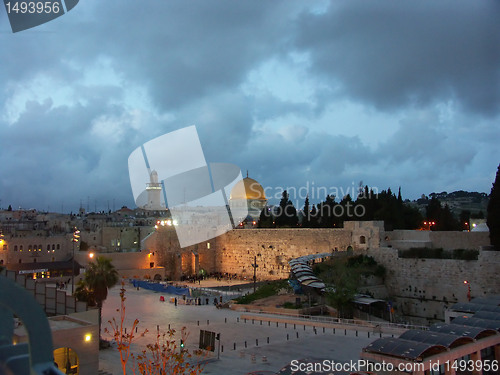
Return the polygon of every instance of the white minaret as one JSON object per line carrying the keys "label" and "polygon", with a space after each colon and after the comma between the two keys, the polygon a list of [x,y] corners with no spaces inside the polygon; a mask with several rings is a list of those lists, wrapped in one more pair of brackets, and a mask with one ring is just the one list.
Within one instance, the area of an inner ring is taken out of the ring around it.
{"label": "white minaret", "polygon": [[158,176],[157,171],[153,170],[150,175],[150,183],[148,183],[146,189],[148,198],[148,202],[145,207],[146,209],[155,210],[162,210],[161,203],[161,192],[162,188],[160,183],[158,181]]}

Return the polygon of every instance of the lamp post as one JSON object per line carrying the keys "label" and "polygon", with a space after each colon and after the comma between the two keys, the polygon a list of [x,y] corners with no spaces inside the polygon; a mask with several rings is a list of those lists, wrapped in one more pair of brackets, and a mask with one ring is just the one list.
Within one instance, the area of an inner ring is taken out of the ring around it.
{"label": "lamp post", "polygon": [[75,243],[79,242],[80,236],[80,231],[75,227],[74,227],[72,239],[73,246],[72,247],[72,254],[73,252],[72,261],[72,296],[74,293],[74,286],[75,266]]}
{"label": "lamp post", "polygon": [[253,284],[254,294],[256,291],[256,270],[258,266],[256,259],[257,259],[257,256],[254,256],[254,263],[252,265],[253,269],[254,269],[253,282],[254,286]]}
{"label": "lamp post", "polygon": [[466,284],[468,289],[467,290],[467,298],[470,303],[471,297],[471,291],[470,282],[469,282],[466,280],[464,280],[464,284]]}

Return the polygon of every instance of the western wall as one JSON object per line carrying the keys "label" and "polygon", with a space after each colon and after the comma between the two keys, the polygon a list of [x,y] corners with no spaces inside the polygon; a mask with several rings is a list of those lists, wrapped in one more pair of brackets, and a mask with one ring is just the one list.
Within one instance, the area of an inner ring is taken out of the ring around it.
{"label": "western wall", "polygon": [[147,239],[145,246],[151,254],[151,260],[157,265],[165,267],[166,276],[176,280],[182,275],[196,274],[202,269],[208,273],[219,272],[239,275],[250,281],[254,271],[252,264],[257,261],[256,280],[269,280],[289,277],[288,261],[304,255],[351,250],[355,253],[363,253],[371,256],[386,268],[385,288],[373,288],[374,297],[392,299],[397,313],[406,315],[415,322],[444,318],[444,310],[456,302],[465,302],[467,298],[467,286],[463,283],[466,279],[470,284],[473,297],[500,293],[500,279],[497,274],[500,267],[500,252],[481,250],[477,260],[427,259],[398,258],[398,251],[414,247],[441,247],[445,249],[478,249],[489,244],[488,232],[440,232],[399,230],[384,232],[383,222],[345,222],[344,228],[292,229],[237,229],[210,240],[183,249],[179,247],[175,232],[171,227],[159,230]]}

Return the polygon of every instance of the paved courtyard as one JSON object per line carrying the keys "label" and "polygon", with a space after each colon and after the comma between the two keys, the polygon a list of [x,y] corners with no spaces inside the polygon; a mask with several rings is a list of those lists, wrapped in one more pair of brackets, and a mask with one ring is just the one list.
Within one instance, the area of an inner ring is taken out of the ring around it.
{"label": "paved courtyard", "polygon": [[[227,309],[217,309],[213,304],[198,306],[169,303],[170,295],[163,295],[166,302],[161,302],[159,298],[162,294],[142,289],[137,291],[132,285],[126,284],[126,303],[127,327],[131,327],[133,320],[139,319],[139,332],[147,328],[149,332],[146,336],[137,338],[132,351],[137,353],[149,343],[154,343],[158,326],[161,332],[170,327],[178,330],[185,326],[190,334],[185,347],[192,351],[197,348],[200,329],[213,331],[221,334],[221,346],[220,359],[217,359],[217,351],[208,355],[203,374],[221,374],[242,375],[254,371],[265,371],[276,373],[293,360],[308,359],[326,359],[338,362],[357,361],[362,348],[372,341],[374,337],[368,338],[366,332],[359,332],[359,338],[354,331],[336,330],[335,335],[331,329],[316,328],[316,333],[311,326],[296,326],[296,330],[291,323],[286,327],[282,324],[271,323],[247,320],[246,324],[240,317],[240,313]],[[100,369],[113,374],[120,374],[120,364],[118,351],[114,348],[100,351]],[[108,320],[114,317],[118,318],[119,300],[119,286],[111,289],[103,308],[103,327],[109,327]],[[112,339],[104,333],[103,338]]]}

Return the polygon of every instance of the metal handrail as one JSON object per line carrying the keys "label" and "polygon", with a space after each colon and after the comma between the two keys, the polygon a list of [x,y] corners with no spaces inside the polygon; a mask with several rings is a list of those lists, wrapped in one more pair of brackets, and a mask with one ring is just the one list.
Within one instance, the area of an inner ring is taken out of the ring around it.
{"label": "metal handrail", "polygon": [[284,316],[298,319],[298,320],[319,322],[333,324],[339,324],[357,326],[362,326],[366,327],[370,326],[383,328],[410,329],[429,330],[428,326],[417,325],[385,322],[354,319],[337,318],[331,317],[297,314],[292,314],[284,312],[268,312],[260,310],[250,310],[246,309],[245,312],[263,315],[273,315]]}

